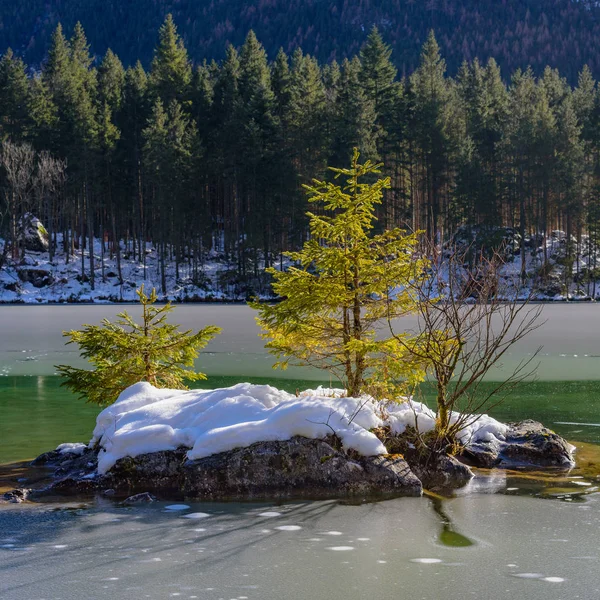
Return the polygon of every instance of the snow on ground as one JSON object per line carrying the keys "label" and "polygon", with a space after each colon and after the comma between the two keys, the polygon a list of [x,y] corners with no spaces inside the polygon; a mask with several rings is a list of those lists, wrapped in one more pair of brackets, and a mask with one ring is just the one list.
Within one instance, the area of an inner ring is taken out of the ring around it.
{"label": "snow on ground", "polygon": [[[297,396],[270,386],[242,383],[226,388],[186,391],[154,388],[150,383],[140,382],[126,389],[115,403],[99,413],[90,446],[100,444],[98,471],[102,474],[107,472],[119,458],[164,450],[173,450],[182,446],[189,448],[188,459],[198,459],[262,441],[284,441],[296,436],[319,439],[336,432],[345,449],[352,449],[365,456],[387,454],[386,448],[370,429],[390,424],[393,431],[400,432],[417,424],[421,433],[433,429],[436,415],[419,402],[388,403],[375,402],[368,398],[349,398],[343,396],[343,391],[323,389],[309,390]],[[486,415],[464,430],[462,436],[465,441],[488,441],[493,437],[502,440],[507,427]]]}
{"label": "snow on ground", "polygon": [[[241,278],[236,272],[237,266],[216,250],[207,251],[196,272],[186,260],[180,265],[178,274],[173,260],[167,260],[165,269],[166,293],[162,294],[160,267],[158,253],[150,241],[144,247],[145,264],[133,253],[131,245],[121,241],[121,261],[122,283],[119,279],[116,258],[109,253],[107,242],[103,248],[100,238],[93,241],[95,284],[93,290],[89,278],[90,270],[89,250],[83,251],[85,277],[82,277],[82,251],[77,249],[72,255],[66,255],[62,248],[62,233],[56,238],[57,252],[51,261],[48,252],[26,251],[24,259],[13,262],[8,257],[6,263],[0,270],[0,303],[97,302],[137,302],[136,290],[143,283],[147,289],[156,288],[161,300],[182,301],[226,301],[245,300],[251,296],[269,298],[270,290],[266,277]],[[571,266],[565,266],[567,239],[565,233],[557,230],[542,240],[527,238],[525,258],[525,272],[536,288],[535,298],[539,300],[600,299],[600,287],[592,279],[600,272],[596,265],[600,265],[600,248],[592,244],[588,236],[582,236],[579,244],[575,238],[570,239],[577,257]],[[518,244],[513,239],[513,250],[508,253],[500,274],[507,292],[512,298],[515,284],[520,286],[521,258]],[[529,296],[530,288],[521,287],[518,296],[523,299]],[[263,273],[263,263],[256,265],[256,273]],[[0,254],[5,242],[0,238]],[[541,278],[540,272],[547,271],[545,278]],[[466,244],[473,241],[469,238],[462,241]]]}
{"label": "snow on ground", "polygon": [[[52,261],[48,252],[26,251],[23,260],[13,261],[8,258],[6,263],[0,270],[0,303],[18,303],[37,304],[61,302],[138,302],[136,291],[143,283],[147,291],[155,287],[160,300],[181,301],[213,301],[244,300],[253,294],[263,298],[268,290],[260,281],[254,281],[250,286],[239,278],[235,272],[236,266],[227,260],[221,253],[214,251],[207,252],[195,276],[193,267],[186,262],[179,266],[178,277],[174,260],[167,260],[165,270],[166,294],[162,293],[159,255],[152,243],[148,242],[145,247],[145,265],[122,240],[121,245],[121,264],[122,284],[119,280],[116,257],[111,257],[106,244],[103,253],[101,239],[94,240],[94,266],[95,282],[93,290],[89,279],[90,271],[89,252],[84,250],[84,265],[85,277],[82,277],[82,258],[80,249],[68,256],[62,251],[62,234],[58,234],[57,251]],[[0,238],[0,254],[5,242]],[[260,264],[259,273],[264,270]]]}

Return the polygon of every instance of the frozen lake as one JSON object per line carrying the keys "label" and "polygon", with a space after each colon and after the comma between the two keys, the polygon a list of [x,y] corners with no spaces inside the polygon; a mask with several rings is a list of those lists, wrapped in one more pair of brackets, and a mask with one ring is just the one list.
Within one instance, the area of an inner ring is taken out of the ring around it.
{"label": "frozen lake", "polygon": [[410,598],[421,600],[459,599],[500,600],[515,598],[531,600],[592,599],[600,596],[598,531],[600,527],[600,507],[598,494],[579,504],[517,496],[511,491],[493,494],[472,494],[444,502],[442,514],[430,499],[404,499],[354,506],[325,502],[282,505],[206,504],[187,503],[184,510],[168,510],[165,503],[137,508],[118,508],[109,504],[82,507],[0,510],[0,596],[5,600],[153,599],[252,600],[348,600]]}

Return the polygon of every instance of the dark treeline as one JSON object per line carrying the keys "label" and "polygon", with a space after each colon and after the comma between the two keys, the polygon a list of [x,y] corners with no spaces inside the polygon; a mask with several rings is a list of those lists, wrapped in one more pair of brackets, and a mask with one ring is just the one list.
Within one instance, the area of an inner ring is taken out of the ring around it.
{"label": "dark treeline", "polygon": [[485,62],[493,56],[504,74],[531,65],[536,74],[541,74],[546,65],[558,68],[571,84],[576,84],[578,72],[587,63],[594,74],[600,73],[600,4],[595,0],[228,0],[0,0],[0,54],[10,47],[27,62],[37,68],[46,56],[52,32],[59,22],[70,32],[78,20],[84,25],[94,52],[103,55],[109,47],[117,53],[125,66],[134,65],[138,59],[149,68],[156,40],[156,33],[166,13],[172,13],[193,60],[224,59],[226,45],[241,46],[249,29],[253,30],[264,45],[270,59],[274,59],[280,46],[290,55],[298,46],[322,62],[339,61],[357,54],[372,25],[378,26],[393,50],[393,60],[401,75],[409,75],[418,65],[420,50],[430,30],[434,29],[450,74],[455,75],[463,60]]}
{"label": "dark treeline", "polygon": [[[535,234],[542,239],[553,229],[564,229],[571,241],[586,232],[596,238],[600,219],[600,94],[589,70],[584,68],[574,89],[558,71],[547,68],[541,76],[517,69],[506,84],[495,61],[464,63],[455,78],[449,78],[433,33],[424,45],[418,68],[406,78],[399,78],[388,47],[374,28],[355,58],[324,64],[297,49],[290,57],[281,50],[272,63],[252,31],[239,50],[229,46],[223,61],[193,65],[170,17],[161,28],[151,67],[147,73],[140,63],[126,69],[111,50],[95,65],[82,27],[77,24],[69,40],[58,26],[41,71],[29,77],[27,66],[9,50],[0,58],[0,132],[5,160],[27,144],[56,171],[66,163],[66,177],[51,177],[38,193],[24,194],[5,167],[2,172],[4,236],[16,235],[15,223],[28,211],[40,217],[55,241],[61,240],[65,251],[88,247],[95,236],[104,240],[101,250],[120,257],[118,240],[125,239],[130,253],[144,261],[146,240],[159,250],[164,283],[165,262],[171,260],[200,279],[207,250],[217,250],[234,263],[241,277],[255,275],[263,258],[267,266],[278,260],[282,250],[298,247],[305,238],[307,204],[301,185],[314,177],[325,177],[327,165],[346,166],[355,145],[364,157],[383,161],[393,185],[379,214],[379,227],[401,225],[446,239],[463,223],[514,227],[523,237]],[[95,271],[93,252],[81,267],[94,285]]]}

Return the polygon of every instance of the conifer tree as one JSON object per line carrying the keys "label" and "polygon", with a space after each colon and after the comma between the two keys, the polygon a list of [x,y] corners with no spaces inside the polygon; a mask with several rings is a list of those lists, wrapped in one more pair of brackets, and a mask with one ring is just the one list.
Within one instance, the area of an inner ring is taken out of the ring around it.
{"label": "conifer tree", "polygon": [[50,48],[48,52],[48,58],[44,67],[44,74],[48,81],[52,93],[56,95],[61,92],[69,75],[69,65],[70,61],[68,41],[64,35],[62,25],[59,23],[52,35]]}
{"label": "conifer tree", "polygon": [[[548,99],[541,99],[542,90],[536,84],[532,71],[529,68],[526,72],[518,71],[513,75],[509,92],[509,116],[505,125],[505,135],[502,143],[504,158],[508,167],[505,172],[505,185],[511,208],[517,217],[521,239],[521,277],[524,282],[526,278],[526,266],[524,241],[527,224],[526,220],[527,204],[532,195],[533,175],[528,166],[535,164],[536,138],[536,128],[540,108],[544,113],[549,111]],[[540,99],[544,104],[541,108]],[[547,117],[552,117],[550,112]]]}
{"label": "conifer tree", "polygon": [[385,44],[376,26],[373,26],[367,40],[361,49],[360,54],[361,71],[360,78],[367,95],[374,103],[375,110],[379,118],[383,120],[389,116],[389,112],[393,109],[395,97],[397,92],[397,83],[396,79],[397,71],[391,60],[392,49]]}
{"label": "conifer tree", "polygon": [[338,164],[348,161],[351,148],[356,147],[363,156],[372,159],[377,158],[377,150],[378,130],[376,124],[376,114],[374,101],[368,97],[360,83],[360,61],[356,57],[351,61],[343,60],[338,93],[335,104],[334,126],[332,133],[332,153],[331,162]]}
{"label": "conifer tree", "polygon": [[[240,249],[248,245],[255,249],[262,247],[267,267],[270,263],[274,205],[271,201],[275,182],[272,176],[273,171],[277,171],[280,154],[278,143],[280,139],[280,120],[274,113],[275,99],[271,84],[270,71],[265,50],[256,38],[254,32],[250,31],[240,53],[239,101],[237,108],[237,121],[239,125],[240,161],[240,182],[245,201],[241,212],[248,236],[239,240]],[[245,268],[246,256],[242,253],[239,260],[244,274]]]}
{"label": "conifer tree", "polygon": [[[147,214],[145,203],[142,166],[143,159],[142,154],[143,141],[142,132],[147,123],[149,108],[147,89],[148,83],[146,74],[139,60],[135,66],[127,69],[125,75],[122,106],[118,116],[118,124],[121,131],[121,138],[116,151],[120,168],[121,182],[118,207],[130,207],[133,224],[133,231],[138,243],[138,255],[145,267],[146,261],[146,255],[144,246],[147,236],[146,218]],[[117,233],[115,228],[115,239]]]}
{"label": "conifer tree", "polygon": [[210,71],[205,62],[195,68],[191,86],[192,91],[191,94],[193,111],[192,115],[198,127],[201,138],[206,139],[209,134],[211,123],[211,111],[214,98],[214,82],[212,81]]}
{"label": "conifer tree", "polygon": [[282,48],[280,48],[271,68],[271,76],[272,88],[275,96],[276,106],[276,114],[282,119],[288,108],[290,97],[290,70],[288,57]]}
{"label": "conifer tree", "polygon": [[450,95],[449,85],[445,78],[446,64],[440,53],[439,47],[432,30],[423,48],[419,68],[410,76],[410,89],[413,106],[412,136],[423,168],[422,174],[416,183],[413,203],[414,221],[417,229],[423,227],[427,230],[428,237],[434,238],[438,231],[440,215],[444,212],[444,191],[448,170],[448,152],[447,111]]}
{"label": "conifer tree", "polygon": [[293,54],[290,87],[290,99],[287,120],[293,139],[293,146],[292,150],[300,162],[301,168],[305,173],[321,172],[323,165],[327,144],[322,123],[326,108],[326,96],[320,68],[316,60],[309,56],[304,55],[299,48]]}
{"label": "conifer tree", "polygon": [[29,85],[23,61],[15,56],[10,48],[0,57],[0,140],[4,137],[9,137],[14,143],[28,136],[30,128],[32,124],[28,113]]}
{"label": "conifer tree", "polygon": [[268,270],[274,278],[273,289],[284,300],[274,305],[251,303],[259,314],[257,321],[264,331],[263,337],[268,340],[266,347],[280,360],[275,366],[285,368],[289,363],[314,366],[328,370],[342,382],[349,396],[358,396],[363,393],[392,398],[400,384],[413,384],[422,376],[419,366],[407,358],[408,336],[384,338],[375,335],[390,320],[415,309],[411,294],[402,291],[411,278],[418,277],[425,264],[413,255],[417,242],[417,235],[407,235],[399,229],[391,229],[379,235],[372,235],[375,205],[381,203],[383,190],[389,188],[389,178],[382,178],[371,184],[372,177],[379,174],[381,165],[370,162],[359,163],[359,152],[355,149],[350,169],[330,169],[339,177],[347,178],[345,185],[316,180],[305,188],[309,195],[309,201],[321,205],[320,210],[331,214],[320,215],[309,213],[311,238],[300,251],[286,254],[293,264],[286,272],[272,268]]}
{"label": "conifer tree", "polygon": [[160,388],[186,389],[185,380],[194,381],[206,379],[205,375],[192,369],[200,351],[221,329],[215,326],[207,326],[194,334],[190,331],[180,331],[179,326],[165,322],[173,308],[170,303],[162,306],[154,306],[157,296],[154,288],[148,296],[142,286],[137,292],[142,308],[142,320],[139,324],[125,311],[118,314],[115,322],[104,319],[101,325],[84,325],[83,329],[62,332],[69,340],[67,344],[75,343],[80,347],[81,353],[93,366],[93,370],[81,369],[66,365],[57,365],[57,371],[66,380],[61,384],[91,403],[102,405],[113,403],[124,389],[140,381],[145,381]]}
{"label": "conifer tree", "polygon": [[109,49],[108,49],[98,70],[98,100],[101,107],[105,102],[109,107],[113,114],[121,108],[123,97],[123,89],[125,82],[125,71],[121,62],[117,56]]}
{"label": "conifer tree", "polygon": [[179,101],[187,100],[189,92],[189,87],[192,77],[192,71],[187,51],[181,38],[178,33],[171,14],[168,14],[159,32],[159,42],[154,55],[150,76],[150,84],[155,96],[161,99],[164,105],[168,106],[171,101],[175,99]]}
{"label": "conifer tree", "polygon": [[58,127],[58,110],[52,99],[47,84],[42,76],[37,75],[31,79],[31,86],[28,105],[28,113],[32,122],[32,128],[29,134],[30,139],[36,147],[48,150],[52,152],[56,152],[56,131]]}

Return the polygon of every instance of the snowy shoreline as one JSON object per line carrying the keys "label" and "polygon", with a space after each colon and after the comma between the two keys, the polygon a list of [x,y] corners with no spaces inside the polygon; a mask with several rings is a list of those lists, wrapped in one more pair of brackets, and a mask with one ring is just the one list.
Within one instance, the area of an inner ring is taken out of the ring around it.
{"label": "snowy shoreline", "polygon": [[[221,242],[204,253],[200,261],[188,256],[182,257],[177,265],[171,256],[162,264],[158,251],[151,242],[146,242],[142,258],[130,243],[120,241],[120,264],[106,242],[95,238],[91,262],[89,249],[74,249],[72,254],[64,252],[61,233],[52,241],[56,249],[51,259],[48,249],[40,251],[40,245],[48,247],[48,241],[41,238],[38,230],[30,233],[24,255],[15,261],[7,257],[0,269],[0,305],[105,304],[129,304],[138,302],[136,291],[143,283],[146,289],[156,288],[160,302],[199,304],[243,303],[254,297],[267,301],[275,301],[270,286],[270,277],[264,273],[264,256],[259,252],[245,266],[245,275],[240,274],[237,262],[223,252]],[[525,270],[534,287],[532,300],[545,303],[568,302],[593,302],[600,299],[600,283],[589,277],[597,273],[595,265],[600,263],[600,248],[592,247],[587,239],[579,246],[570,272],[561,263],[565,261],[566,239],[564,232],[554,231],[541,246],[529,239]],[[513,245],[499,274],[512,302],[516,297],[530,298],[531,289],[527,287],[516,289],[521,273],[521,262],[517,246],[512,239]],[[285,268],[288,260],[279,255],[271,257],[271,264]],[[458,240],[464,247],[475,240],[465,232],[465,239]],[[90,262],[94,267],[94,290],[90,280]],[[545,282],[540,279],[539,274],[544,268],[548,271]],[[0,238],[0,252],[6,243]]]}

